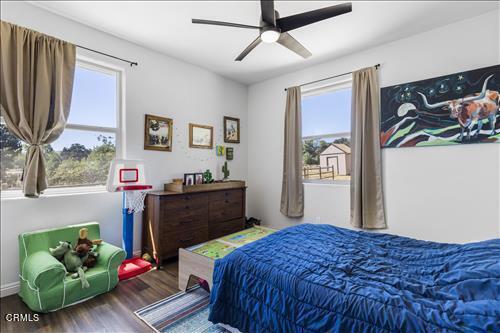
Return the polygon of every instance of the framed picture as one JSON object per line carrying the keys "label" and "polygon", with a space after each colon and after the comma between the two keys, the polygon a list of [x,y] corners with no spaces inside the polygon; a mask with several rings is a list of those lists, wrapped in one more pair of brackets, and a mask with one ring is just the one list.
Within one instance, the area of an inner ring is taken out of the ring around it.
{"label": "framed picture", "polygon": [[240,119],[225,116],[224,119],[224,142],[231,143],[240,143]]}
{"label": "framed picture", "polygon": [[209,126],[194,124],[189,123],[189,147],[194,148],[198,148],[213,149],[213,127]]}
{"label": "framed picture", "polygon": [[168,151],[172,151],[172,129],[173,123],[172,119],[153,115],[146,114],[145,117],[144,140],[144,150]]}
{"label": "framed picture", "polygon": [[195,183],[195,174],[184,174],[184,185],[189,186],[194,185]]}
{"label": "framed picture", "polygon": [[225,147],[221,145],[217,145],[216,148],[216,155],[219,156],[224,156],[225,154]]}
{"label": "framed picture", "polygon": [[231,147],[227,147],[226,150],[226,160],[233,160],[234,156],[234,148]]}
{"label": "framed picture", "polygon": [[500,82],[500,64],[488,67],[455,73],[413,82],[409,82],[387,87],[381,88],[381,127],[380,141],[383,148],[424,147],[430,146],[459,145],[478,143],[500,143],[500,122],[498,117]]}
{"label": "framed picture", "polygon": [[195,184],[203,184],[203,173],[196,173],[194,174],[195,176]]}

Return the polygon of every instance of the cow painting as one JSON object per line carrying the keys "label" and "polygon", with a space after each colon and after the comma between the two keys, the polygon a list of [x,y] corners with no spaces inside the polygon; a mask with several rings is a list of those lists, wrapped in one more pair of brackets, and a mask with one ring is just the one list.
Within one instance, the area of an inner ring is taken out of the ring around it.
{"label": "cow painting", "polygon": [[381,147],[406,147],[491,142],[500,142],[500,86],[500,65],[419,81],[388,87],[381,89]]}

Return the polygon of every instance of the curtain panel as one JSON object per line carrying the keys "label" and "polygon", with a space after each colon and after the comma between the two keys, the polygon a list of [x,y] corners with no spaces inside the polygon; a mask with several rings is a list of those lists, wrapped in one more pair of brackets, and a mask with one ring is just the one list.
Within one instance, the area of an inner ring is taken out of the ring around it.
{"label": "curtain panel", "polygon": [[281,206],[280,210],[283,215],[290,217],[302,217],[304,209],[304,198],[302,178],[302,130],[301,107],[301,92],[300,87],[292,87],[287,89],[284,130],[284,148],[283,171],[281,201]]}
{"label": "curtain panel", "polygon": [[76,56],[75,45],[16,25],[1,21],[1,58],[0,62],[1,70],[1,113],[10,132],[29,146],[26,156],[23,174],[23,193],[29,197],[38,197],[41,192],[47,188],[45,161],[42,150],[42,145],[51,143],[57,139],[63,131],[69,115],[73,85]]}
{"label": "curtain panel", "polygon": [[366,229],[377,229],[386,228],[382,183],[381,153],[380,142],[380,92],[377,69],[373,67],[353,72],[351,123],[352,166],[351,177],[351,224],[356,227]]}

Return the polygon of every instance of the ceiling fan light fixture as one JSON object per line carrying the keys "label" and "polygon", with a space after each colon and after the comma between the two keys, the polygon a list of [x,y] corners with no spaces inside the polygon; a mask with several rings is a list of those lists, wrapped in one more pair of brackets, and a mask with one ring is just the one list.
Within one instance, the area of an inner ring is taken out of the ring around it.
{"label": "ceiling fan light fixture", "polygon": [[280,35],[280,32],[276,30],[270,29],[262,32],[260,36],[263,42],[267,43],[271,43],[275,42],[279,39]]}

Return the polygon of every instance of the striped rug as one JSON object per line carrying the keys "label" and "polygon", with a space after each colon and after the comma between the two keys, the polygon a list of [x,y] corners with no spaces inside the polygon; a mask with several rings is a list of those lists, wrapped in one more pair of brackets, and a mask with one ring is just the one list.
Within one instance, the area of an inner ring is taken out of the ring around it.
{"label": "striped rug", "polygon": [[210,294],[202,288],[196,286],[189,289],[185,292],[181,292],[136,311],[134,313],[156,332],[169,333],[230,333],[238,331],[224,325],[217,324],[215,325],[208,321],[208,317],[209,311],[208,307]]}

